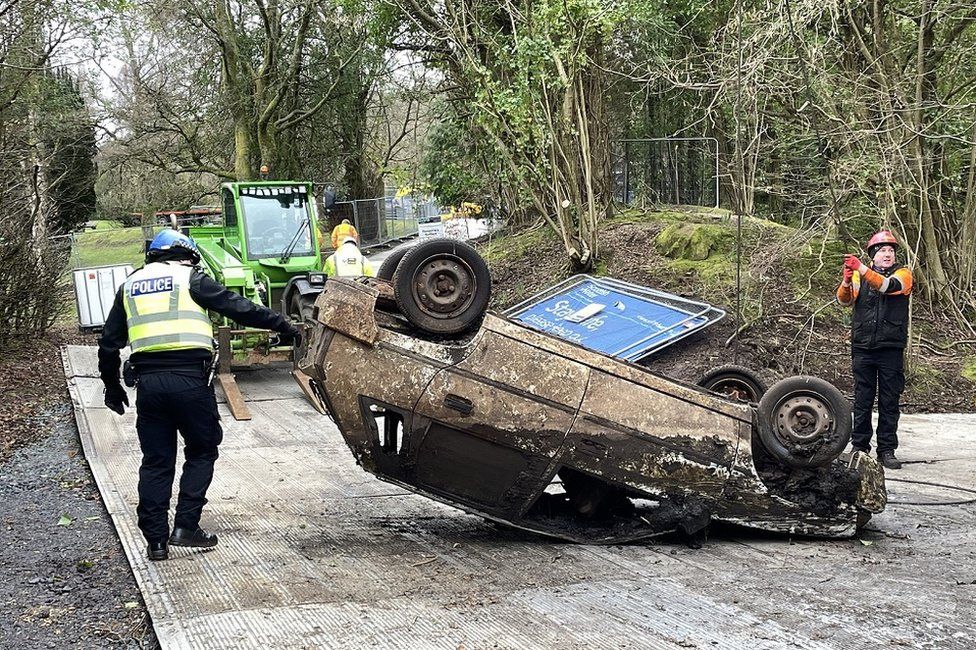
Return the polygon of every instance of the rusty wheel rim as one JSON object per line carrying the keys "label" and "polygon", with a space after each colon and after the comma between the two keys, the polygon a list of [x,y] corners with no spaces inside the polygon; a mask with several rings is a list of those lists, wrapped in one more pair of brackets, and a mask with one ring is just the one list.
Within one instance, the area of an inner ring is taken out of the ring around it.
{"label": "rusty wheel rim", "polygon": [[781,401],[774,414],[777,435],[783,442],[792,447],[807,447],[823,439],[833,428],[834,418],[830,405],[814,394],[803,393],[791,395]]}
{"label": "rusty wheel rim", "polygon": [[461,259],[453,255],[430,257],[416,271],[411,285],[414,302],[422,312],[434,318],[442,319],[451,318],[465,310],[471,303],[476,293],[477,283],[473,270]]}
{"label": "rusty wheel rim", "polygon": [[741,379],[735,378],[726,378],[717,382],[710,388],[713,392],[724,395],[734,400],[746,402],[756,402],[760,399],[754,388],[747,382]]}

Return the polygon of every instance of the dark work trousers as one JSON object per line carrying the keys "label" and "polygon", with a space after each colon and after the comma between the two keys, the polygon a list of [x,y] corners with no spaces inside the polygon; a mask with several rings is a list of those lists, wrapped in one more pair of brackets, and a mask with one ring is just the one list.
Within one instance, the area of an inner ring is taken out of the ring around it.
{"label": "dark work trousers", "polygon": [[169,537],[168,514],[177,457],[177,430],[183,436],[185,461],[183,466],[174,523],[176,527],[197,530],[218,454],[218,447],[222,440],[222,431],[213,390],[203,373],[179,374],[173,371],[160,372],[143,372],[139,374],[136,399],[137,417],[136,427],[143,456],[138,485],[139,504],[137,510],[139,527],[148,542],[164,541]]}
{"label": "dark work trousers", "polygon": [[855,448],[870,451],[872,434],[872,411],[876,394],[878,403],[877,447],[878,454],[898,448],[897,430],[899,415],[899,399],[905,385],[904,368],[904,350],[899,348],[883,348],[874,350],[853,349],[852,354],[852,366],[855,383],[854,398],[852,444]]}

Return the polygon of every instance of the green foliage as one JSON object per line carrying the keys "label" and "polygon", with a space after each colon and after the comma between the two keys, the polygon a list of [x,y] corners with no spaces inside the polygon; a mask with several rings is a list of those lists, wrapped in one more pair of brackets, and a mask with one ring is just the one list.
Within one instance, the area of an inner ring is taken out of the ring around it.
{"label": "green foliage", "polygon": [[45,168],[49,192],[54,205],[54,217],[50,226],[62,232],[74,231],[94,215],[96,202],[95,186],[96,170],[94,159],[96,151],[95,125],[75,80],[65,72],[43,76],[38,101],[43,114],[38,126],[45,149],[50,152],[50,160]]}
{"label": "green foliage", "polygon": [[[427,41],[439,43],[432,58],[449,82],[454,124],[433,135],[441,144],[437,149],[451,149],[450,143],[464,143],[464,158],[482,166],[474,175],[456,156],[428,156],[426,172],[442,196],[456,197],[480,180],[497,178],[499,200],[511,223],[526,225],[541,218],[558,233],[572,265],[580,270],[591,267],[597,250],[598,223],[608,215],[610,202],[608,124],[604,113],[608,86],[604,67],[614,29],[628,16],[631,2],[617,3],[600,0],[542,0],[530,3],[476,1],[456,7],[431,6],[425,11],[413,4],[409,10]],[[466,136],[446,133],[450,130],[466,132]]]}
{"label": "green foliage", "polygon": [[627,3],[607,3],[600,0],[547,0],[530,4],[530,13],[521,20],[491,2],[484,8],[492,12],[491,19],[495,24],[518,23],[518,29],[501,28],[484,34],[485,62],[466,60],[464,74],[472,83],[473,98],[472,107],[475,124],[503,144],[524,163],[509,171],[513,182],[534,184],[551,175],[551,149],[558,134],[552,130],[553,114],[558,115],[562,108],[557,101],[570,84],[577,82],[576,74],[598,62],[606,38],[626,11]]}
{"label": "green foliage", "polygon": [[421,174],[433,194],[442,205],[459,205],[465,201],[484,203],[486,198],[492,194],[494,179],[487,174],[487,166],[481,157],[485,149],[485,142],[479,142],[476,134],[454,119],[444,119],[433,126],[430,132],[421,165]]}

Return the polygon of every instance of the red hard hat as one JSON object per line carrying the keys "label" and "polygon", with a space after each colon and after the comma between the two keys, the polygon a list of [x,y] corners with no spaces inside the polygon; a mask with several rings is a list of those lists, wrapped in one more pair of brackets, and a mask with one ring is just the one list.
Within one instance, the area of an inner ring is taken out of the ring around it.
{"label": "red hard hat", "polygon": [[889,230],[881,230],[873,235],[867,243],[866,249],[869,253],[873,247],[881,245],[890,245],[897,248],[899,245],[894,235]]}

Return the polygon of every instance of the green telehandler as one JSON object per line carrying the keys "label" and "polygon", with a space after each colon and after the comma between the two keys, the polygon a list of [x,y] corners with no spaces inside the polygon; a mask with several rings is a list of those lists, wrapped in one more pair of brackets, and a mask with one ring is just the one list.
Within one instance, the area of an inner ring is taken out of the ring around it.
{"label": "green telehandler", "polygon": [[[325,287],[318,236],[316,207],[311,183],[287,181],[224,182],[220,189],[219,223],[183,227],[182,231],[193,238],[200,250],[204,270],[224,286],[259,304],[279,311],[301,325],[312,318],[313,303]],[[231,369],[291,360],[299,355],[297,350],[277,345],[277,337],[269,331],[244,328],[219,316],[215,322],[218,355],[216,377],[227,397],[229,408],[236,419],[250,419],[250,414]],[[325,412],[308,385],[305,374],[292,372],[311,403],[321,412]]]}

